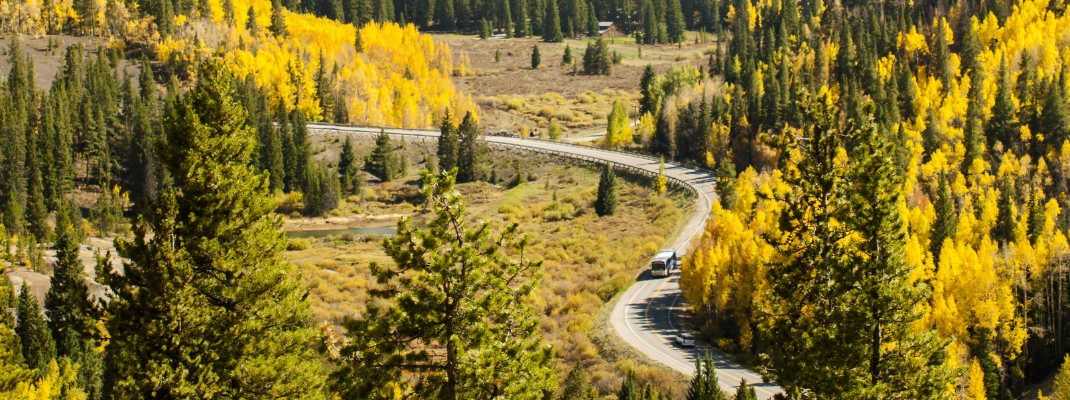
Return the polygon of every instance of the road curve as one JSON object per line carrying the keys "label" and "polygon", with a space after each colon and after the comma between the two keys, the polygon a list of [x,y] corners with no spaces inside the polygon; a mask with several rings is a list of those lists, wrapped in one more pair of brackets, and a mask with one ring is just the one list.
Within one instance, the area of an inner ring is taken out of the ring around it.
{"label": "road curve", "polygon": [[[679,290],[677,272],[668,278],[654,279],[644,270],[637,282],[624,292],[614,307],[611,318],[612,326],[619,336],[646,356],[688,376],[694,374],[694,360],[697,355],[710,354],[714,359],[720,383],[725,390],[734,391],[742,379],[755,386],[759,399],[769,399],[781,389],[774,384],[763,384],[759,375],[723,357],[715,350],[701,345],[690,349],[682,348],[672,344],[671,337],[681,327],[673,312],[683,310],[685,301]],[[559,142],[506,137],[486,136],[489,145],[510,147],[601,163],[610,162],[619,167],[650,174],[658,174],[660,160],[644,155],[602,149]],[[711,203],[716,197],[714,190],[715,176],[709,171],[666,162],[665,174],[668,179],[693,191],[696,195],[696,209],[672,247],[680,254],[686,253],[692,238],[700,234],[710,210]],[[329,131],[344,133],[377,134],[381,129],[329,124],[309,123],[309,131]],[[437,139],[439,131],[403,129],[385,129],[387,134],[418,139]]]}

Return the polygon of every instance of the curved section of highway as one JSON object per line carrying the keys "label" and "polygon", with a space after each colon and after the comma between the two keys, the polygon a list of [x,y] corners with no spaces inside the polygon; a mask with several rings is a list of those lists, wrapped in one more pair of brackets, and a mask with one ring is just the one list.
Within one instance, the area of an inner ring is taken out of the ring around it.
{"label": "curved section of highway", "polygon": [[[713,357],[722,389],[733,392],[742,380],[754,386],[760,399],[767,399],[781,391],[775,384],[763,384],[759,375],[723,357],[714,350],[700,345],[693,348],[683,348],[673,344],[672,336],[682,328],[674,312],[683,310],[685,301],[678,287],[679,274],[673,274],[666,278],[651,278],[648,272],[644,272],[636,283],[623,293],[613,310],[611,321],[614,329],[621,338],[647,356],[688,376],[694,374],[694,357],[709,353]],[[510,147],[602,163],[612,163],[616,166],[654,175],[658,173],[661,161],[649,156],[601,149],[558,142],[517,138],[486,136],[489,145]],[[710,172],[673,163],[665,163],[665,174],[671,181],[696,193],[696,209],[673,246],[679,255],[686,253],[692,238],[701,233],[716,195],[714,191],[715,176]],[[308,130],[360,134],[378,134],[381,129],[328,124],[309,123]],[[399,129],[385,129],[389,135],[425,139],[437,140],[438,131]]]}

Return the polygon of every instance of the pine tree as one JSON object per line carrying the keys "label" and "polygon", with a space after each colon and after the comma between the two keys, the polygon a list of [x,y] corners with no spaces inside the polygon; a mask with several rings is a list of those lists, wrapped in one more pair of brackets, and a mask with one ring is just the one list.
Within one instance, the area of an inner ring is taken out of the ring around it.
{"label": "pine tree", "polygon": [[1045,207],[1043,190],[1035,189],[1032,194],[1029,205],[1029,218],[1027,221],[1027,235],[1031,243],[1035,245],[1043,232],[1045,221]]}
{"label": "pine tree", "polygon": [[661,89],[658,83],[658,77],[652,66],[649,63],[644,69],[640,82],[640,86],[641,98],[639,102],[639,110],[640,114],[649,113],[656,116],[660,111],[661,94]]}
{"label": "pine tree", "polygon": [[501,14],[499,17],[500,21],[502,21],[502,27],[507,39],[508,38],[513,38],[514,36],[512,13],[510,9],[510,4],[511,0],[502,0],[500,3],[501,10]]}
{"label": "pine tree", "polygon": [[668,43],[683,43],[685,39],[686,27],[680,3],[680,0],[667,0],[667,6],[665,20],[665,28],[668,38]]}
{"label": "pine tree", "polygon": [[539,52],[539,48],[536,44],[533,48],[531,56],[531,67],[533,70],[538,68],[541,64],[541,56]]}
{"label": "pine tree", "polygon": [[473,113],[470,110],[465,116],[458,129],[457,170],[458,168],[457,179],[460,182],[474,182],[480,179],[480,167],[484,153],[483,148],[484,145],[480,137],[478,124]]}
{"label": "pine tree", "polygon": [[451,32],[457,30],[456,19],[456,14],[454,2],[453,0],[441,0],[436,3],[441,9],[440,11],[435,13],[435,15],[438,21],[438,29]]}
{"label": "pine tree", "polygon": [[979,72],[971,73],[971,86],[968,95],[967,113],[965,122],[963,144],[965,148],[965,155],[962,164],[962,171],[968,174],[970,168],[973,164],[975,160],[981,157],[983,143],[982,142],[984,133],[982,123],[984,116],[985,101],[982,90],[983,84],[983,74]]}
{"label": "pine tree", "polygon": [[1066,101],[1065,96],[1065,90],[1062,83],[1063,80],[1053,78],[1049,84],[1047,92],[1044,96],[1039,119],[1039,131],[1045,135],[1045,141],[1050,144],[1057,146],[1062,144],[1064,140],[1070,139],[1070,112],[1066,109],[1070,106]]}
{"label": "pine tree", "polygon": [[938,183],[938,187],[934,198],[933,205],[936,212],[936,218],[931,228],[930,235],[930,249],[935,265],[939,266],[940,252],[945,240],[950,238],[954,238],[957,225],[957,219],[955,201],[951,193],[945,174],[941,173]]}
{"label": "pine tree", "polygon": [[235,22],[235,11],[234,7],[233,0],[223,0],[222,4],[223,14],[224,12],[223,19],[227,24],[232,26]]}
{"label": "pine tree", "polygon": [[347,135],[343,145],[338,164],[338,174],[341,181],[341,190],[344,195],[355,194],[359,192],[360,187],[358,179],[359,170],[350,137]]}
{"label": "pine tree", "polygon": [[587,19],[587,36],[592,37],[599,35],[599,21],[596,15],[594,5],[592,2],[588,2],[587,5],[588,14]]}
{"label": "pine tree", "polygon": [[734,400],[758,400],[755,390],[752,386],[748,386],[746,379],[742,379],[740,385],[737,389]]}
{"label": "pine tree", "polygon": [[950,50],[948,49],[947,34],[947,21],[940,20],[935,31],[935,43],[933,52],[934,58],[933,62],[935,74],[939,76],[943,85],[944,92],[947,93],[951,91],[951,87],[954,83],[954,79],[955,75],[950,62]]}
{"label": "pine tree", "polygon": [[[247,19],[246,28],[249,32],[251,36],[256,37],[258,36],[260,31],[260,27],[257,21],[257,16],[254,8],[250,6],[247,13]],[[167,1],[165,0],[157,0],[160,1]]]}
{"label": "pine tree", "polygon": [[594,400],[598,398],[598,393],[591,383],[581,362],[577,362],[566,378],[563,384],[563,389],[561,394],[556,398],[562,400]]}
{"label": "pine tree", "polygon": [[245,126],[246,112],[233,97],[233,78],[220,59],[208,59],[199,66],[196,84],[176,106],[175,114],[166,120],[168,150],[161,158],[175,184],[152,203],[148,217],[133,225],[134,240],[116,239],[117,254],[125,260],[122,274],[98,262],[97,277],[113,291],[107,306],[109,339],[105,364],[105,397],[241,397],[249,395],[298,398],[319,397],[324,384],[320,362],[313,353],[319,334],[310,324],[311,312],[301,285],[280,256],[286,244],[266,180],[251,163],[256,136]]}
{"label": "pine tree", "polygon": [[597,198],[594,204],[595,211],[598,216],[609,216],[615,213],[617,205],[616,190],[616,178],[611,164],[607,163],[604,167],[600,177],[597,194]]}
{"label": "pine tree", "polygon": [[686,397],[687,400],[724,400],[725,396],[720,387],[712,358],[708,354],[705,357],[695,357],[695,372],[690,382]]}
{"label": "pine tree", "polygon": [[633,372],[629,372],[624,378],[621,384],[621,386],[617,394],[617,400],[644,400],[641,390],[638,386],[637,378]]}
{"label": "pine tree", "polygon": [[51,236],[51,229],[48,224],[48,211],[45,201],[43,183],[40,164],[40,156],[36,150],[36,146],[30,145],[28,151],[30,157],[29,162],[30,166],[27,171],[28,177],[28,185],[26,205],[27,211],[26,216],[26,220],[28,231],[34,235],[38,242],[45,242]]}
{"label": "pine tree", "polygon": [[454,126],[451,110],[447,108],[442,121],[437,151],[438,163],[438,167],[443,173],[448,172],[458,166],[458,153],[459,145],[458,128]]}
{"label": "pine tree", "polygon": [[643,8],[643,26],[642,34],[643,44],[651,45],[659,43],[659,32],[661,29],[656,11],[652,2],[648,0],[645,0]]}
{"label": "pine tree", "polygon": [[[79,257],[79,246],[73,231],[66,223],[57,226],[58,236],[55,246],[57,260],[55,264],[50,290],[47,294],[45,304],[51,336],[55,341],[57,357],[66,357],[83,368],[79,368],[79,385],[95,398],[99,398],[103,389],[102,384],[102,357],[95,349],[99,345],[95,338],[97,334],[97,312],[90,300],[89,290],[86,284],[84,266]],[[67,212],[66,205],[56,212],[61,215]]]}
{"label": "pine tree", "polygon": [[32,292],[29,284],[25,283],[20,287],[17,309],[18,324],[15,331],[22,346],[22,355],[28,368],[44,373],[48,369],[48,364],[54,360],[56,355],[56,348],[36,297]]}
{"label": "pine tree", "polygon": [[574,61],[570,45],[566,44],[566,47],[564,51],[562,61],[562,65],[569,65],[573,63]]}
{"label": "pine tree", "polygon": [[280,1],[281,0],[273,0],[272,4],[271,25],[269,29],[275,36],[282,37],[288,37],[288,31],[283,14],[284,9]]}
{"label": "pine tree", "polygon": [[561,20],[556,0],[545,0],[546,8],[543,31],[543,40],[547,42],[556,43],[563,42],[564,37],[561,30]]}
{"label": "pine tree", "polygon": [[[509,393],[511,398],[540,399],[554,384],[552,347],[543,344],[533,307],[525,301],[538,285],[541,261],[508,259],[502,250],[510,248],[523,255],[529,239],[517,236],[518,227],[515,223],[497,231],[487,222],[470,228],[464,202],[455,189],[455,173],[449,172],[441,179],[424,170],[421,193],[428,201],[430,213],[425,223],[414,226],[410,218],[399,219],[397,235],[382,242],[385,252],[395,261],[394,265],[374,265],[370,268],[380,285],[390,285],[391,290],[371,292],[385,307],[370,303],[365,318],[348,322],[349,342],[341,351],[342,359],[347,360],[335,374],[338,392],[345,398],[374,398],[391,397],[395,390],[411,393],[416,397],[452,400],[486,397],[488,393]],[[420,375],[402,374],[413,370],[428,371]],[[428,351],[444,356],[427,358]],[[491,231],[501,232],[491,239]]]}
{"label": "pine tree", "polygon": [[527,37],[530,33],[528,26],[528,8],[526,0],[516,0],[517,4],[513,9],[516,15],[512,22],[515,24],[515,28],[514,37],[522,38]]}
{"label": "pine tree", "polygon": [[901,115],[906,122],[918,117],[915,111],[918,93],[918,88],[914,77],[906,63],[901,63],[901,72],[902,76],[899,81],[902,86],[900,103],[901,105]]}
{"label": "pine tree", "polygon": [[395,165],[395,161],[393,153],[393,145],[390,140],[389,135],[385,134],[385,130],[381,130],[380,134],[377,137],[375,146],[365,162],[365,170],[384,182],[388,182],[394,179],[396,174]]}
{"label": "pine tree", "polygon": [[1016,150],[1018,146],[1016,110],[1012,97],[1012,88],[1006,58],[1002,58],[1000,66],[996,93],[992,111],[992,116],[989,120],[985,131],[991,149],[997,141],[1001,143],[1003,148],[1009,150]]}
{"label": "pine tree", "polygon": [[[802,153],[796,169],[785,176],[785,183],[796,189],[781,199],[786,202],[779,221],[783,235],[771,241],[783,261],[770,265],[770,307],[764,311],[759,327],[771,361],[778,363],[774,375],[787,393],[806,387],[815,397],[892,397],[896,393],[907,393],[920,399],[938,395],[954,378],[939,359],[944,344],[934,331],[917,331],[913,326],[922,316],[915,306],[926,298],[923,285],[908,281],[913,269],[904,259],[905,229],[899,211],[902,177],[896,175],[896,167],[887,161],[893,150],[871,122],[839,126],[839,111],[826,98],[812,102],[804,96],[803,103],[811,122],[802,139],[789,138],[788,146],[799,146]],[[847,143],[859,143],[848,155],[847,168],[831,160],[839,158]],[[846,381],[842,376],[865,377]]]}
{"label": "pine tree", "polygon": [[993,239],[998,243],[1009,243],[1014,241],[1014,232],[1017,221],[1017,211],[1015,205],[1016,194],[1013,180],[1009,176],[1005,176],[1002,181],[1002,185],[997,202],[997,221],[991,233]]}

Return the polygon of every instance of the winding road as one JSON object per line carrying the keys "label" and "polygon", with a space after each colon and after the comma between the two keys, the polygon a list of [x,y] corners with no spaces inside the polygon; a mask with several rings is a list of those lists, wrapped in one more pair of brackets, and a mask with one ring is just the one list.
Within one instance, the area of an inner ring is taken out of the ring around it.
{"label": "winding road", "polygon": [[[611,318],[612,327],[621,338],[646,356],[688,376],[693,375],[695,357],[704,354],[712,355],[722,388],[733,393],[743,379],[755,388],[759,399],[768,399],[782,390],[773,383],[762,383],[761,376],[720,355],[716,350],[700,345],[693,348],[684,348],[674,345],[671,338],[681,327],[677,314],[684,309],[685,302],[678,285],[678,273],[659,279],[651,278],[648,272],[643,272],[636,283],[630,286],[620,297],[613,310]],[[650,156],[602,149],[559,142],[518,138],[486,136],[489,145],[515,148],[601,163],[612,162],[615,166],[655,175],[659,172],[660,161]],[[673,247],[680,254],[686,254],[693,236],[700,235],[710,211],[711,203],[716,197],[714,190],[715,176],[709,171],[666,162],[665,175],[674,182],[696,193],[696,208]],[[342,133],[379,134],[380,129],[340,125],[309,123],[308,130]],[[432,140],[437,140],[438,131],[401,129],[385,129],[389,135]]]}

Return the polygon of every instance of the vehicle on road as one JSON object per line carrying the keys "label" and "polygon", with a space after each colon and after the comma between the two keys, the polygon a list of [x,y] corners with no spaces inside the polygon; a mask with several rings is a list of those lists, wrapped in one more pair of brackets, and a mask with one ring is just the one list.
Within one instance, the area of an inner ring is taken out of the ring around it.
{"label": "vehicle on road", "polygon": [[695,342],[693,337],[690,333],[684,332],[679,332],[674,336],[674,340],[679,346],[686,347],[695,347]]}
{"label": "vehicle on road", "polygon": [[650,272],[651,270],[651,276],[656,277],[666,277],[677,267],[678,259],[676,253],[673,249],[664,249],[655,256],[651,263]]}

